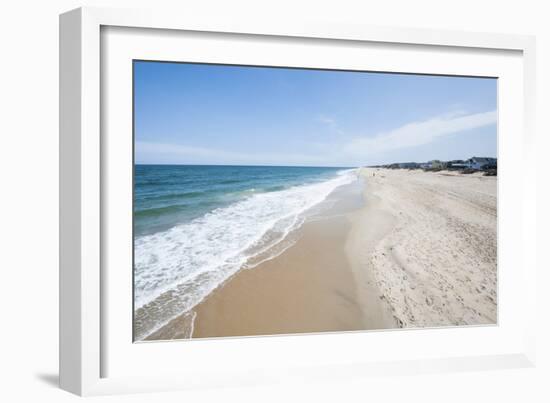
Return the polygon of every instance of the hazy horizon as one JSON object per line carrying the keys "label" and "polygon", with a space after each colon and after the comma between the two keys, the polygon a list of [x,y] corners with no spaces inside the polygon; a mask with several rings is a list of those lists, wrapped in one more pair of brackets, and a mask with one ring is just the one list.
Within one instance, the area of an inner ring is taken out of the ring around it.
{"label": "hazy horizon", "polygon": [[402,74],[253,67],[134,61],[134,99],[135,163],[141,165],[219,165],[252,166],[352,167],[405,162],[424,162],[435,159],[444,160],[466,159],[474,156],[497,157],[497,140],[496,79]]}

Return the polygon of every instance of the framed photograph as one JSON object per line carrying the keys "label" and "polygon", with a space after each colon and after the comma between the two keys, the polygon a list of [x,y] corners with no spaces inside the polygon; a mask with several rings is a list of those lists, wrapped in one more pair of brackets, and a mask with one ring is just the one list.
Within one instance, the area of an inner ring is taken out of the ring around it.
{"label": "framed photograph", "polygon": [[523,168],[533,156],[534,38],[524,36],[350,26],[326,23],[288,24],[265,21],[217,21],[145,11],[84,8],[60,16],[60,387],[77,394],[86,395],[253,384],[309,379],[533,366],[534,244],[534,183]]}

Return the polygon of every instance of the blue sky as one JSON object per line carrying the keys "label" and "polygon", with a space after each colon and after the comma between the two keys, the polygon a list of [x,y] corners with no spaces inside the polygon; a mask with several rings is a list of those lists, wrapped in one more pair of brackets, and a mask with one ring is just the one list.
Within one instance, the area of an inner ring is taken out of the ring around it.
{"label": "blue sky", "polygon": [[395,162],[461,159],[477,156],[496,157],[497,145],[496,79],[354,72],[150,62],[134,62],[135,128],[135,163],[161,164],[299,165],[320,166],[358,166]]}

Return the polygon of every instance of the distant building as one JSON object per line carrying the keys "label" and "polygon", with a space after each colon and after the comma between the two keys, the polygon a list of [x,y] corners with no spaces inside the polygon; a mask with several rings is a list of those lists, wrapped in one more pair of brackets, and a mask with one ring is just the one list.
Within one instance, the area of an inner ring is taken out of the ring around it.
{"label": "distant building", "polygon": [[448,163],[438,160],[433,160],[431,161],[418,164],[418,167],[424,169],[442,169],[446,168],[447,164]]}
{"label": "distant building", "polygon": [[451,169],[462,169],[467,168],[465,161],[461,160],[453,160],[447,162],[447,167]]}
{"label": "distant building", "polygon": [[446,163],[439,160],[433,160],[429,162],[430,166],[430,168],[437,169],[442,169],[446,168]]}
{"label": "distant building", "polygon": [[497,163],[497,159],[495,158],[483,157],[475,157],[475,156],[465,161],[466,168],[467,167],[473,169],[479,170],[492,168],[496,168]]}
{"label": "distant building", "polygon": [[497,158],[481,157],[473,157],[467,160],[452,160],[448,161],[434,160],[419,163],[415,162],[409,162],[393,163],[381,166],[382,167],[392,169],[425,169],[456,170],[471,169],[478,170],[497,169]]}
{"label": "distant building", "polygon": [[403,169],[418,168],[419,166],[419,164],[414,162],[407,162],[403,163],[399,163],[399,168]]}

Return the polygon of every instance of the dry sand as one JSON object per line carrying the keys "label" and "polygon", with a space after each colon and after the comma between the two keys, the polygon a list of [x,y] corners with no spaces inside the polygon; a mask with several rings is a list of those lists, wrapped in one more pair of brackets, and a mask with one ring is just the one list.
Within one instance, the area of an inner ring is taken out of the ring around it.
{"label": "dry sand", "polygon": [[454,172],[443,171],[436,173],[417,171],[364,169],[362,173],[368,181],[367,192],[383,201],[383,210],[392,215],[395,220],[392,230],[378,242],[374,250],[362,262],[366,270],[373,271],[380,297],[390,309],[399,327],[495,324],[497,319],[497,182],[496,177],[486,177],[479,174],[466,175]]}
{"label": "dry sand", "polygon": [[152,335],[148,339],[167,339],[188,337],[190,321],[195,318],[192,338],[359,330],[410,327],[492,324],[497,320],[496,178],[477,174],[465,175],[444,171],[436,173],[418,171],[370,169],[363,168],[357,185],[365,184],[363,197],[357,202],[356,188],[342,188],[331,195],[339,202],[307,222],[294,235],[296,242],[282,254],[251,269],[243,269],[213,292],[190,313],[186,313]]}

